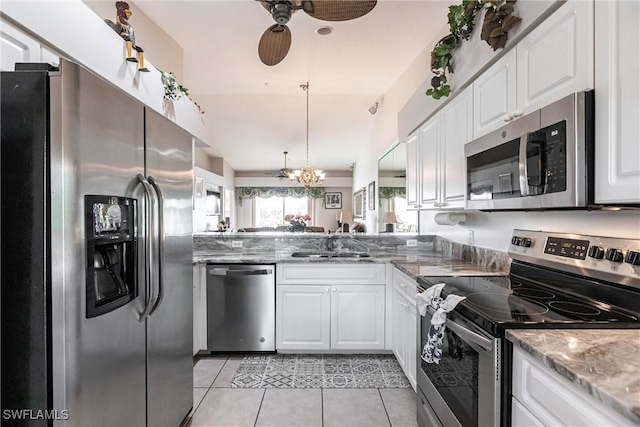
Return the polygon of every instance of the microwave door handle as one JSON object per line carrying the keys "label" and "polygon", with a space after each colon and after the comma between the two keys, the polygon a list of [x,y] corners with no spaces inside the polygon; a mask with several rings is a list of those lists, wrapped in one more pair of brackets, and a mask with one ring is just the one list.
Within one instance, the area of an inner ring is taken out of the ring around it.
{"label": "microwave door handle", "polygon": [[528,133],[523,133],[520,138],[519,153],[519,173],[520,191],[522,196],[527,196],[531,195],[529,189],[528,182],[527,159],[527,147]]}

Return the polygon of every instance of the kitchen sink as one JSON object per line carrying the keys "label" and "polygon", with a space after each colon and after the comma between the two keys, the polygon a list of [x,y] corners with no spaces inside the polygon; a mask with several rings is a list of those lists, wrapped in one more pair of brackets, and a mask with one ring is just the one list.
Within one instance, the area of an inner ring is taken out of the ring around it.
{"label": "kitchen sink", "polygon": [[296,258],[367,258],[371,256],[367,253],[347,252],[324,252],[320,253],[316,252],[295,252],[290,255]]}

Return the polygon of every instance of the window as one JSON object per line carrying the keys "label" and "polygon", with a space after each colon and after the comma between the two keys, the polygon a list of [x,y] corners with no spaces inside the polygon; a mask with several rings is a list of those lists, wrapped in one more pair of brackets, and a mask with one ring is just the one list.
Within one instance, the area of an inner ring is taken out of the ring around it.
{"label": "window", "polygon": [[254,202],[254,227],[273,227],[285,225],[284,218],[285,214],[309,214],[309,197],[300,198],[286,197],[275,197],[265,198],[255,197]]}

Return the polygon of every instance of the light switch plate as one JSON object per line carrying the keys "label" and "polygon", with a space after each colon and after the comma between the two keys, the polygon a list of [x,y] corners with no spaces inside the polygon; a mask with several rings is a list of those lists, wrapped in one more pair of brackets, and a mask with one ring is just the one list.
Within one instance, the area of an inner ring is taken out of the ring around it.
{"label": "light switch plate", "polygon": [[241,241],[232,241],[232,248],[243,248],[243,242]]}

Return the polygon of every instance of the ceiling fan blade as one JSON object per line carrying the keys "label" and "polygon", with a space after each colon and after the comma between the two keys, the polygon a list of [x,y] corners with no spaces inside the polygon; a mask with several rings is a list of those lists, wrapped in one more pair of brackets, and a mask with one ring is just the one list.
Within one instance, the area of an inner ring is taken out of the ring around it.
{"label": "ceiling fan blade", "polygon": [[258,53],[261,60],[265,65],[272,66],[277,64],[285,58],[289,50],[291,43],[291,33],[287,26],[285,25],[274,24],[265,31],[261,37],[259,42]]}
{"label": "ceiling fan blade", "polygon": [[309,15],[320,20],[331,21],[345,21],[361,17],[370,12],[376,5],[377,1],[345,0],[304,0],[302,4],[302,9]]}

